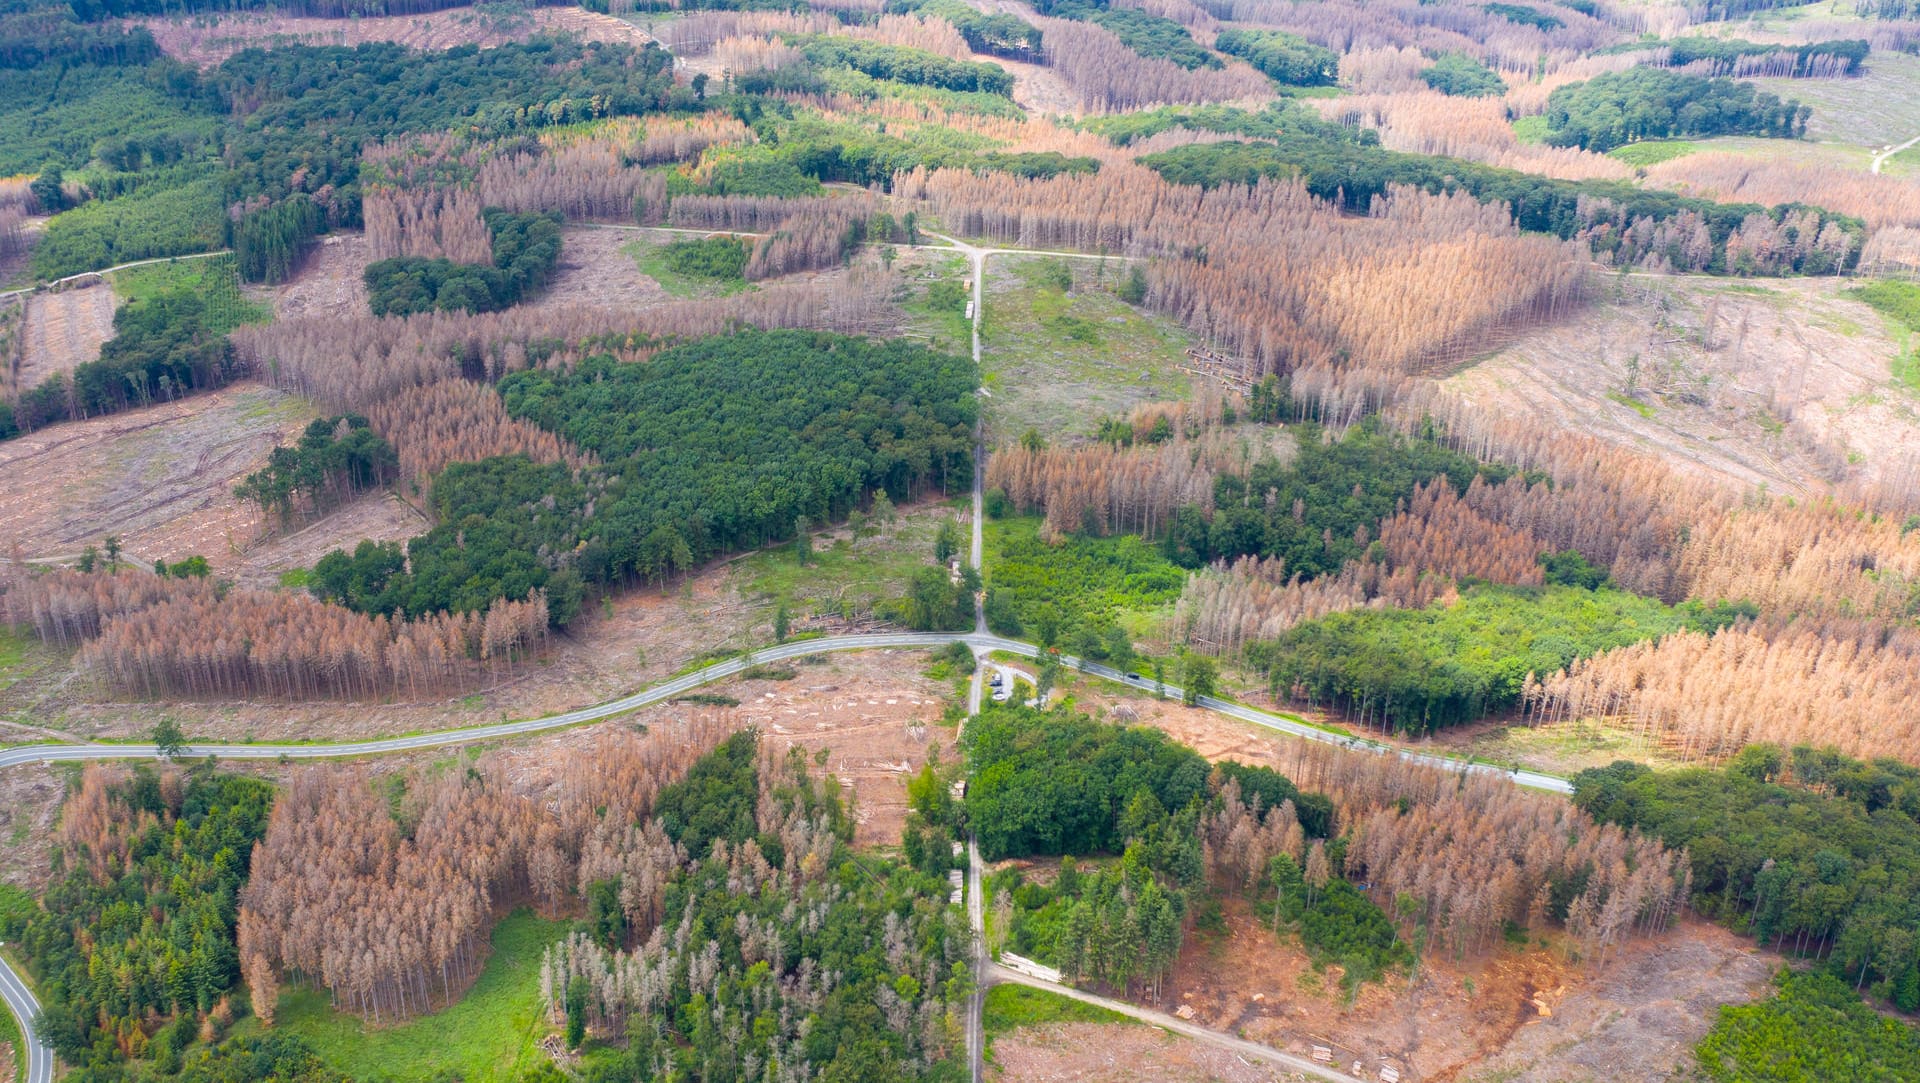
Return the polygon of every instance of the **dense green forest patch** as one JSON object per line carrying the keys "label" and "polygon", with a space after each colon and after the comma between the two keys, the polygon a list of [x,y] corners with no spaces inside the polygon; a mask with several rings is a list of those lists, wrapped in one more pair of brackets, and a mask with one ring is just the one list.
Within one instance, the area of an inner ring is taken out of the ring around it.
{"label": "dense green forest patch", "polygon": [[1909,1024],[1882,1016],[1864,1004],[1844,982],[1827,972],[1799,973],[1783,970],[1776,980],[1777,994],[1758,1003],[1722,1005],[1714,1027],[1695,1049],[1701,1072],[1716,1083],[1825,1083],[1830,1080],[1893,1081],[1920,1078],[1920,1037]]}
{"label": "dense green forest patch", "polygon": [[492,239],[493,265],[459,264],[445,258],[396,257],[372,263],[363,271],[369,306],[374,315],[405,315],[427,311],[479,313],[503,310],[543,292],[557,264],[561,249],[560,213],[517,214],[490,207],[482,215]]}
{"label": "dense green forest patch", "polygon": [[1705,607],[1694,601],[1676,607],[1618,590],[1555,586],[1541,588],[1474,586],[1455,603],[1419,609],[1358,609],[1299,623],[1275,640],[1249,645],[1247,658],[1270,680],[1276,694],[1296,696],[1405,733],[1426,733],[1518,707],[1527,676],[1544,678],[1587,655],[1661,636],[1683,628],[1709,632],[1752,610],[1733,606]]}
{"label": "dense green forest patch", "polygon": [[203,1022],[239,977],[234,934],[237,895],[254,845],[265,833],[273,789],[261,780],[218,772],[204,764],[187,773],[183,786],[164,787],[157,771],[142,765],[113,783],[97,774],[69,801],[59,871],[39,907],[24,915],[10,907],[0,936],[22,953],[38,981],[43,1003],[38,1031],[67,1063],[113,1076],[129,1058],[149,1057],[178,1066],[179,1056],[198,1040]]}
{"label": "dense green forest patch", "polygon": [[1748,83],[1721,77],[1709,78],[1638,65],[1623,72],[1603,73],[1588,81],[1557,88],[1548,99],[1548,142],[1560,146],[1576,146],[1599,152],[1639,139],[1681,136],[1746,135],[1793,139],[1803,135],[1810,110],[1793,100],[1785,101]]}
{"label": "dense green forest patch", "polygon": [[1697,911],[1780,951],[1813,957],[1853,988],[1863,988],[1907,1011],[1920,1010],[1920,919],[1910,903],[1920,892],[1920,770],[1893,760],[1855,761],[1831,751],[1758,745],[1747,748],[1725,767],[1656,772],[1630,761],[1582,772],[1574,778],[1574,804],[1601,821],[1635,826],[1658,836],[1670,847],[1687,847],[1692,861],[1692,905]]}
{"label": "dense green forest patch", "polygon": [[365,577],[364,612],[479,611],[497,597],[518,598],[544,587],[556,622],[563,625],[577,609],[585,583],[660,582],[721,553],[792,539],[807,523],[839,522],[883,490],[895,504],[930,494],[962,492],[971,482],[976,373],[971,361],[914,345],[795,331],[723,335],[667,349],[643,365],[590,357],[569,373],[529,370],[504,379],[499,387],[508,411],[597,454],[602,463],[579,473],[515,456],[451,465],[435,480],[432,497],[442,525],[407,544],[408,570],[391,567]]}
{"label": "dense green forest patch", "polygon": [[1155,729],[1106,725],[1064,708],[1045,712],[1023,707],[995,706],[969,724],[963,737],[970,777],[966,798],[967,815],[985,859],[992,861],[1014,856],[1117,853],[1124,848],[1130,830],[1121,818],[1128,804],[1142,793],[1150,795],[1162,811],[1183,809],[1205,796],[1209,764],[1197,754]]}
{"label": "dense green forest patch", "polygon": [[1233,27],[1220,31],[1213,46],[1222,53],[1240,57],[1281,85],[1301,87],[1333,85],[1337,74],[1339,55],[1331,50],[1315,45],[1295,35],[1280,31]]}
{"label": "dense green forest patch", "polygon": [[1110,6],[1107,0],[1040,0],[1034,5],[1037,14],[1093,23],[1113,33],[1129,48],[1143,57],[1164,59],[1189,70],[1202,67],[1217,68],[1223,66],[1221,60],[1193,39],[1187,28],[1174,20],[1137,9]]}
{"label": "dense green forest patch", "polygon": [[1035,516],[996,521],[988,525],[985,542],[988,623],[997,634],[1030,638],[1044,647],[1056,646],[1069,653],[1128,667],[1133,659],[1131,640],[1148,612],[1170,605],[1180,594],[1187,574],[1152,546],[1132,534],[1109,537],[1074,536],[1051,544],[1040,537],[1041,520]]}
{"label": "dense green forest patch", "polygon": [[1448,53],[1439,57],[1433,65],[1420,73],[1421,79],[1433,89],[1452,96],[1475,97],[1495,96],[1505,93],[1506,85],[1499,75],[1471,57],[1458,53]]}
{"label": "dense green forest patch", "polygon": [[177,93],[180,84],[193,80],[192,69],[166,58],[146,30],[71,25],[49,11],[14,10],[0,16],[0,176],[35,172],[47,166],[76,170],[95,158],[97,149],[119,169],[138,169],[145,163],[163,164],[200,154],[214,131],[214,115],[205,99]]}
{"label": "dense green forest patch", "polygon": [[[309,511],[320,512],[363,492],[387,485],[399,475],[398,458],[392,446],[372,429],[366,418],[356,415],[342,415],[313,420],[294,446],[275,446],[266,467],[247,476],[236,489],[235,495],[258,505],[263,515],[276,514],[283,522],[292,520],[297,504]],[[324,557],[314,570],[317,583],[329,582],[327,568],[338,553]],[[316,585],[314,593],[329,596]]]}
{"label": "dense green forest patch", "polygon": [[873,78],[954,91],[1010,96],[1013,84],[1012,76],[997,65],[952,59],[922,50],[858,39],[822,36],[801,41],[801,50],[808,60],[823,67],[845,66]]}
{"label": "dense green forest patch", "polygon": [[1464,492],[1476,475],[1496,484],[1512,474],[1506,467],[1479,463],[1431,440],[1400,437],[1369,419],[1332,443],[1320,441],[1316,425],[1299,426],[1298,453],[1285,465],[1271,458],[1256,463],[1245,477],[1221,473],[1215,481],[1215,509],[1210,519],[1196,506],[1180,509],[1162,544],[1168,559],[1184,567],[1195,568],[1216,559],[1247,555],[1284,558],[1287,570],[1307,578],[1335,571],[1348,560],[1364,555],[1367,546],[1354,537],[1361,526],[1377,537],[1377,525],[1419,486],[1444,476],[1457,492]]}

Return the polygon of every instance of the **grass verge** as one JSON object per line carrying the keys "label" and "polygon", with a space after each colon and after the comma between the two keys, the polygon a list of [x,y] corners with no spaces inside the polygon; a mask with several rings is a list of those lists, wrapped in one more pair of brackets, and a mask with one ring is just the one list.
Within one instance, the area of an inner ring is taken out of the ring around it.
{"label": "grass verge", "polygon": [[994,1038],[1023,1027],[1057,1023],[1137,1024],[1130,1017],[1045,990],[1014,984],[1000,984],[989,989],[984,999],[982,1021],[986,1057],[991,1062]]}

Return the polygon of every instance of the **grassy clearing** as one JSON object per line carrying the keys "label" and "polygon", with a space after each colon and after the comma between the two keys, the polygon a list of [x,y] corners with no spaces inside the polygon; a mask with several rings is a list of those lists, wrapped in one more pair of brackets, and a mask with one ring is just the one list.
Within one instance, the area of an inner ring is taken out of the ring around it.
{"label": "grassy clearing", "polygon": [[791,545],[757,552],[732,563],[728,581],[742,597],[764,605],[769,615],[783,603],[795,623],[808,616],[856,616],[870,613],[880,604],[904,597],[914,570],[932,564],[940,519],[954,516],[964,505],[959,499],[898,512],[892,524],[868,523],[856,531],[850,524],[814,536],[809,562],[802,566]]}
{"label": "grassy clearing", "polygon": [[622,251],[634,259],[639,270],[655,281],[669,294],[677,298],[706,298],[728,296],[752,288],[743,278],[715,278],[683,273],[675,268],[676,264],[686,266],[684,257],[676,258],[676,254],[686,251],[687,238],[663,233],[658,240],[651,235],[644,234],[620,247]]}
{"label": "grassy clearing", "polygon": [[246,299],[241,292],[236,261],[230,254],[199,259],[183,259],[118,271],[110,276],[110,284],[116,295],[130,305],[173,291],[186,290],[197,293],[206,301],[209,322],[213,330],[223,333],[241,325],[269,321],[272,316],[272,307]]}
{"label": "grassy clearing", "polygon": [[1626,144],[1611,151],[1607,154],[1636,168],[1643,168],[1690,154],[1699,149],[1696,144],[1685,140],[1659,140]]}
{"label": "grassy clearing", "polygon": [[1545,144],[1549,126],[1547,118],[1543,115],[1516,118],[1511,124],[1516,140],[1523,144]]}
{"label": "grassy clearing", "polygon": [[397,1026],[374,1028],[354,1016],[332,1010],[325,992],[303,987],[286,992],[281,996],[276,1027],[306,1040],[329,1065],[359,1079],[422,1080],[451,1077],[474,1083],[515,1080],[545,1058],[535,1044],[546,1028],[538,1013],[537,968],[544,949],[565,934],[568,922],[543,920],[523,908],[498,923],[492,937],[492,954],[477,982],[464,998],[444,1011]]}
{"label": "grassy clearing", "polygon": [[1487,728],[1460,739],[1451,736],[1431,746],[1434,750],[1479,762],[1521,767],[1568,778],[1584,769],[1605,766],[1617,760],[1630,760],[1663,769],[1687,766],[1663,746],[1630,729],[1601,721],[1587,719],[1531,726],[1504,725]]}
{"label": "grassy clearing", "polygon": [[1022,1027],[1059,1023],[1085,1023],[1142,1025],[1127,1016],[1048,991],[1015,984],[999,984],[988,990],[984,1000],[982,1018],[986,1056],[991,1061],[993,1041],[996,1037]]}
{"label": "grassy clearing", "polygon": [[[1784,99],[1793,98],[1812,108],[1807,134],[1810,140],[1878,147],[1899,144],[1920,132],[1920,58],[1888,50],[1875,50],[1865,63],[1862,76],[1839,79],[1797,79],[1761,78],[1752,80],[1755,85]],[[1820,6],[1821,18],[1829,18],[1824,4]],[[1806,144],[1783,140],[1789,148]]]}
{"label": "grassy clearing", "polygon": [[1890,373],[1894,380],[1909,390],[1920,395],[1920,353],[1913,345],[1913,334],[1920,329],[1920,284],[1888,280],[1881,280],[1843,291],[1844,296],[1866,303],[1884,317],[1900,346],[1899,351],[1890,361]]}
{"label": "grassy clearing", "polygon": [[31,677],[40,672],[51,659],[51,655],[36,638],[0,624],[0,693],[4,691],[20,681]]}
{"label": "grassy clearing", "polygon": [[[964,257],[920,250],[898,250],[895,266],[907,284],[906,296],[899,299],[901,306],[908,314],[910,333],[929,339],[933,347],[965,355],[971,354],[971,327],[965,311],[966,301],[972,298],[969,262]],[[959,289],[959,304],[952,303],[955,288]]]}
{"label": "grassy clearing", "polygon": [[1125,260],[1066,260],[1048,257],[1001,257],[990,261],[983,335],[985,380],[992,397],[986,401],[987,422],[995,437],[1010,439],[1031,428],[1049,436],[1091,432],[1103,417],[1123,413],[1141,403],[1184,398],[1189,384],[1179,367],[1192,338],[1182,328],[1123,302],[1112,291],[1124,281],[1130,266]]}

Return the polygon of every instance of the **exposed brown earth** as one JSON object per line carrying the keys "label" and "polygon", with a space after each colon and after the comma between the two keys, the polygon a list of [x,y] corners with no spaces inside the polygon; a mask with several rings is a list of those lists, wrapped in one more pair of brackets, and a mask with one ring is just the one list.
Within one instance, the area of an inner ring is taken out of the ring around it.
{"label": "exposed brown earth", "polygon": [[0,548],[18,544],[27,557],[68,557],[114,533],[121,538],[127,558],[146,564],[157,558],[172,561],[199,553],[219,567],[255,535],[257,513],[232,495],[237,481],[260,466],[275,443],[289,441],[314,416],[301,400],[249,381],[174,402],[46,428],[0,444],[0,468],[8,479],[7,499],[0,506]]}
{"label": "exposed brown earth", "polygon": [[1891,376],[1890,364],[1904,349],[1870,307],[1842,296],[1847,280],[1811,278],[1737,282],[1705,277],[1636,275],[1605,280],[1599,302],[1571,320],[1521,334],[1497,352],[1446,380],[1447,387],[1473,400],[1556,427],[1566,427],[1657,455],[1682,470],[1715,474],[1745,484],[1798,494],[1847,477],[1868,482],[1906,476],[1920,452],[1920,400]]}
{"label": "exposed brown earth", "polygon": [[81,364],[98,359],[102,344],[112,337],[112,320],[118,301],[109,285],[105,281],[31,295],[26,303],[22,365],[17,386],[25,390],[36,386],[55,373],[68,372]]}
{"label": "exposed brown earth", "polygon": [[1302,1078],[1265,1064],[1250,1064],[1231,1052],[1147,1026],[1092,1023],[1056,1023],[1018,1029],[995,1039],[988,1077],[1001,1083],[1135,1083],[1144,1079],[1168,1083],[1264,1083]]}
{"label": "exposed brown earth", "polygon": [[243,586],[270,587],[278,585],[281,574],[293,569],[308,568],[333,549],[351,549],[362,540],[403,542],[430,529],[430,522],[420,510],[388,492],[361,497],[337,509],[317,521],[285,531],[276,531],[253,543],[241,556],[219,567]]}

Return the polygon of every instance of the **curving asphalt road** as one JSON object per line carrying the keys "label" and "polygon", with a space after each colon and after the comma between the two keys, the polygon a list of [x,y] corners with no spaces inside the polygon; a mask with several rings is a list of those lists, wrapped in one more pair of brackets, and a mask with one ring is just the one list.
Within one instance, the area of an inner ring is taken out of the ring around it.
{"label": "curving asphalt road", "polygon": [[[713,681],[736,675],[749,667],[809,655],[849,650],[936,647],[958,641],[979,653],[997,650],[1037,658],[1042,650],[1029,643],[980,632],[966,633],[892,633],[828,637],[780,644],[701,668],[624,698],[586,708],[540,718],[372,740],[326,744],[191,744],[182,754],[240,760],[333,758],[395,753],[533,734],[605,719],[671,699]],[[1523,786],[1564,794],[1573,791],[1568,780],[1534,772],[1509,770],[1400,749],[1367,739],[1341,735],[1215,697],[1202,696],[1199,706],[1252,724],[1352,750],[1397,755],[1411,762],[1467,773],[1497,774]],[[36,744],[0,750],[0,768],[37,763],[160,758],[159,750],[151,744]],[[21,979],[0,959],[0,992],[20,1023],[29,1048],[28,1083],[52,1083],[52,1053],[36,1038],[31,1024],[39,1008]],[[1094,663],[1063,655],[1061,664],[1110,680],[1144,688],[1143,679]],[[1166,695],[1180,699],[1183,690],[1169,684]]]}
{"label": "curving asphalt road", "polygon": [[4,958],[0,958],[0,996],[17,1020],[27,1048],[27,1070],[24,1083],[52,1083],[54,1056],[51,1049],[35,1035],[31,1024],[39,1015],[39,1006],[32,992]]}

